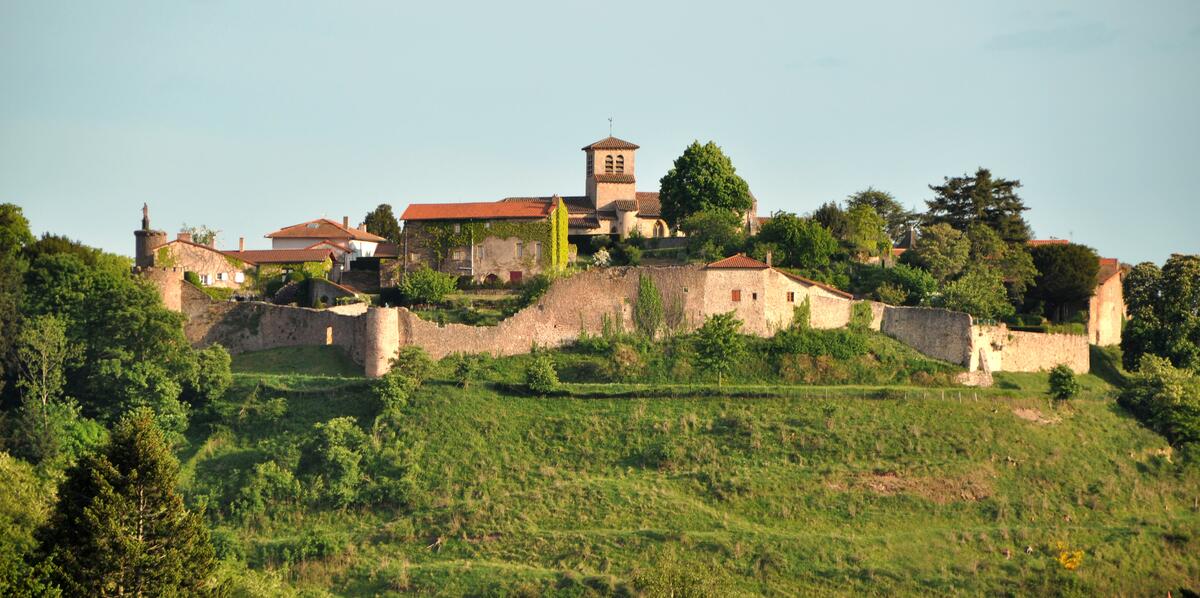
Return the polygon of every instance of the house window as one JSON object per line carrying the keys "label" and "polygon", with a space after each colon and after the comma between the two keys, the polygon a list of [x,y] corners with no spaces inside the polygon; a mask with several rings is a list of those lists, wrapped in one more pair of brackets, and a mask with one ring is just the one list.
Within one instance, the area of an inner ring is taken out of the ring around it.
{"label": "house window", "polygon": [[484,249],[484,245],[478,245],[475,249],[475,254],[478,259],[483,259],[485,256]]}
{"label": "house window", "polygon": [[515,246],[515,253],[517,258],[519,259],[524,257],[524,246],[522,242],[517,242]]}
{"label": "house window", "polygon": [[542,246],[541,242],[535,242],[534,247],[535,253],[535,257],[539,260],[542,256]]}
{"label": "house window", "polygon": [[753,293],[752,294],[752,300],[755,301],[757,300],[757,293],[755,292]]}
{"label": "house window", "polygon": [[614,159],[613,155],[607,155],[605,159],[605,174],[614,174]]}
{"label": "house window", "polygon": [[731,300],[734,302],[741,302],[741,293],[740,289],[736,289],[731,291]]}
{"label": "house window", "polygon": [[666,236],[666,225],[661,221],[657,221],[654,226],[653,236],[657,238],[662,238]]}
{"label": "house window", "polygon": [[211,282],[211,277],[209,274],[205,274],[200,277],[203,285],[209,285]]}
{"label": "house window", "polygon": [[461,224],[456,223],[454,226],[454,232],[457,233],[461,232]]}
{"label": "house window", "polygon": [[239,284],[244,283],[245,279],[245,274],[242,272],[238,272],[234,274],[234,282]]}
{"label": "house window", "polygon": [[510,271],[510,282],[516,283],[520,283],[522,281],[523,275],[522,271]]}
{"label": "house window", "polygon": [[795,300],[795,293],[793,292],[786,292],[787,302],[794,302]]}
{"label": "house window", "polygon": [[456,249],[453,253],[453,260],[460,261],[465,260],[466,256],[466,253],[464,249]]}
{"label": "house window", "polygon": [[616,167],[615,172],[619,174],[624,173],[624,159],[623,155],[617,155],[615,161],[616,159]]}
{"label": "house window", "polygon": [[227,280],[227,274],[223,272],[219,273],[217,273],[216,277],[217,281],[223,281]]}

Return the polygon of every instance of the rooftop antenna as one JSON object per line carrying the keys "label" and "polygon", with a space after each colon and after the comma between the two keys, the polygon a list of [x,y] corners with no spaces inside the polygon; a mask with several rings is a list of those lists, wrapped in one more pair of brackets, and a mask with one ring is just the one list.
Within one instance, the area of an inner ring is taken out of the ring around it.
{"label": "rooftop antenna", "polygon": [[613,124],[613,117],[610,116],[608,119],[609,123],[609,134],[610,138],[612,136]]}

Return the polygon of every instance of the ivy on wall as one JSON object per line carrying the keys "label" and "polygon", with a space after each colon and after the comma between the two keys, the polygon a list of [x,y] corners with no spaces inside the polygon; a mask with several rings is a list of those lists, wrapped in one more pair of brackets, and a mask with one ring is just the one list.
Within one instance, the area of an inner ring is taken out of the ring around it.
{"label": "ivy on wall", "polygon": [[468,247],[487,238],[509,239],[513,238],[526,242],[541,242],[548,250],[542,252],[541,267],[558,271],[565,267],[569,258],[569,249],[567,241],[568,216],[565,204],[559,203],[546,220],[533,221],[497,220],[466,222],[425,222],[411,229],[420,237],[422,243],[432,252],[437,264],[441,265],[454,249]]}
{"label": "ivy on wall", "polygon": [[161,246],[156,252],[154,265],[157,267],[168,268],[175,267],[177,262],[175,257],[169,246]]}

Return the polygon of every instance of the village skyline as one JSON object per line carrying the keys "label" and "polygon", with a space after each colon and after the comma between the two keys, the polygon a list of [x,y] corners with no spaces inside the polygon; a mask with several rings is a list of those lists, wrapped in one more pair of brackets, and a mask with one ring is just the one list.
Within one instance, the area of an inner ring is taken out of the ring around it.
{"label": "village skyline", "polygon": [[[780,210],[805,213],[868,187],[889,191],[906,207],[923,210],[931,185],[985,166],[1002,178],[1018,179],[1036,237],[1066,238],[1133,263],[1200,251],[1191,223],[1200,219],[1187,174],[1200,160],[1200,74],[1193,68],[1200,53],[1200,16],[1190,3],[1165,3],[1134,13],[1119,5],[1069,3],[1053,10],[1026,3],[987,8],[946,5],[879,7],[862,16],[841,8],[762,4],[726,17],[701,7],[681,15],[665,7],[612,6],[612,11],[533,4],[481,10],[467,23],[443,9],[355,6],[330,16],[315,10],[205,4],[156,6],[127,3],[66,9],[38,3],[2,6],[0,75],[13,84],[0,100],[0,199],[23,206],[36,233],[50,230],[129,256],[128,232],[146,202],[163,228],[202,224],[221,231],[221,243],[266,247],[266,232],[319,217],[358,219],[381,202],[402,211],[409,203],[487,201],[528,194],[582,194],[580,146],[611,133],[641,145],[639,189],[651,191],[690,142],[719,144],[758,198],[761,216]],[[579,40],[611,38],[640,41],[592,50]]]}

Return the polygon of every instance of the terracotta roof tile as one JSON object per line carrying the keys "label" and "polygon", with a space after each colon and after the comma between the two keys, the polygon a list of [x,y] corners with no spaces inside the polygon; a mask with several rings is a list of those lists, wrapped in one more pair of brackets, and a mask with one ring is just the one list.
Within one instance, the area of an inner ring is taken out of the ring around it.
{"label": "terracotta roof tile", "polygon": [[705,268],[714,269],[765,269],[770,267],[765,263],[740,253],[709,264]]}
{"label": "terracotta roof tile", "polygon": [[1119,260],[1115,258],[1100,258],[1100,266],[1097,273],[1097,285],[1103,284],[1121,271]]}
{"label": "terracotta roof tile", "polygon": [[634,175],[630,174],[597,174],[593,176],[597,182],[604,183],[613,183],[632,184],[636,182]]}
{"label": "terracotta roof tile", "polygon": [[830,285],[813,280],[782,270],[776,270],[787,277],[802,283],[820,288],[837,295],[846,299],[852,299],[855,297],[850,293],[846,292]]}
{"label": "terracotta roof tile", "polygon": [[617,149],[639,149],[639,146],[630,142],[610,136],[582,148],[581,149],[585,151],[590,150]]}
{"label": "terracotta roof tile", "polygon": [[272,249],[268,250],[222,251],[224,255],[238,259],[251,264],[320,262],[332,257],[332,250],[326,249]]}
{"label": "terracotta roof tile", "polygon": [[410,204],[399,219],[406,221],[435,220],[476,220],[522,218],[544,218],[550,213],[551,205],[548,201],[502,201],[492,202],[421,204]]}
{"label": "terracotta roof tile", "polygon": [[381,258],[393,258],[399,256],[399,248],[396,244],[388,242],[389,243],[380,243],[376,248],[374,257]]}
{"label": "terracotta roof tile", "polygon": [[638,209],[638,201],[631,199],[621,199],[619,200],[614,200],[612,204],[616,210],[624,212],[637,211]]}
{"label": "terracotta roof tile", "polygon": [[286,227],[267,235],[266,238],[301,238],[358,240],[372,242],[380,242],[386,240],[382,237],[357,229],[344,226],[340,223],[323,218]]}
{"label": "terracotta roof tile", "polygon": [[568,220],[568,227],[595,229],[600,227],[598,220],[593,216],[591,217],[570,217]]}
{"label": "terracotta roof tile", "polygon": [[1063,245],[1071,243],[1066,239],[1032,239],[1027,241],[1027,245],[1033,247],[1049,245]]}
{"label": "terracotta roof tile", "polygon": [[639,216],[653,217],[657,217],[661,215],[661,205],[658,192],[636,192],[636,197],[638,205]]}

